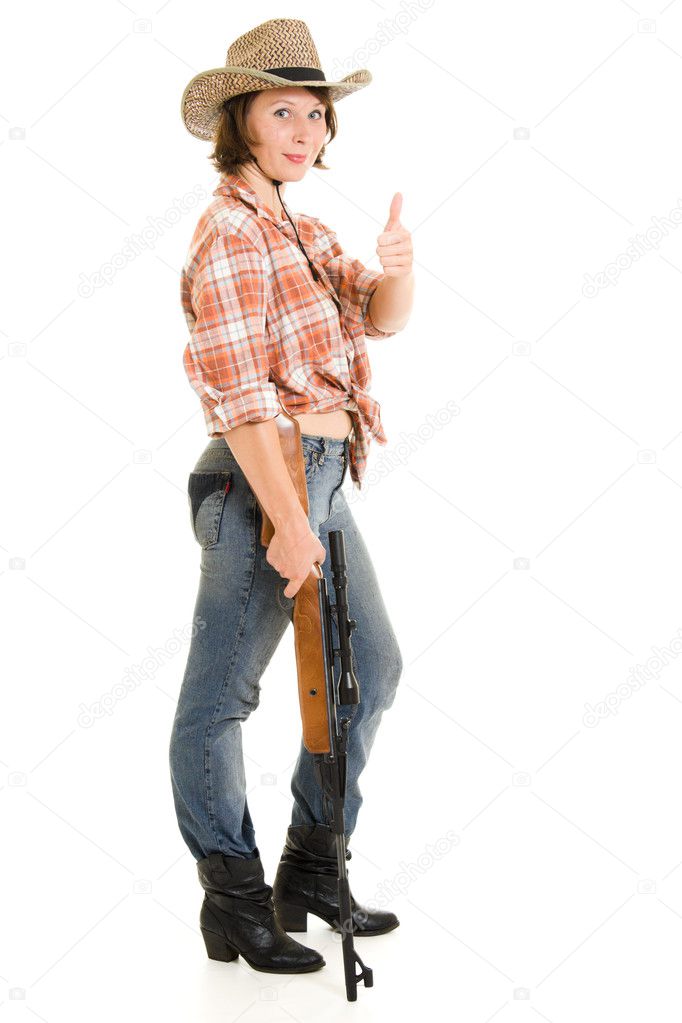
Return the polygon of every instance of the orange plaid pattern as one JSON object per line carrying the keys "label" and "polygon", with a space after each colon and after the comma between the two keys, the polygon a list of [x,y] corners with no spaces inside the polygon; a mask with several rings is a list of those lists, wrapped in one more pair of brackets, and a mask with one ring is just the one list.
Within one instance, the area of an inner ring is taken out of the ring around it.
{"label": "orange plaid pattern", "polygon": [[322,279],[316,283],[288,218],[280,221],[239,174],[224,174],[211,202],[198,221],[181,276],[181,302],[191,336],[183,355],[184,369],[201,403],[209,437],[218,437],[242,423],[263,421],[277,416],[282,405],[290,414],[348,409],[354,426],[350,449],[350,476],[360,490],[371,437],[386,445],[378,403],[370,396],[371,372],[364,337],[388,337],[396,333],[379,331],[369,319],[368,303],[384,273],[367,269],[360,261],[345,255],[335,233],[315,217],[292,213],[301,242]]}

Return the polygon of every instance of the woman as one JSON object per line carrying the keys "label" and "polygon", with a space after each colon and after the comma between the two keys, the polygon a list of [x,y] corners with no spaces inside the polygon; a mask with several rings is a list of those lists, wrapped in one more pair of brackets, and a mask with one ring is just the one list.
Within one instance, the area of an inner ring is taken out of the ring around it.
{"label": "woman", "polygon": [[[215,142],[212,160],[223,175],[214,200],[199,220],[182,275],[182,299],[191,337],[184,354],[184,368],[201,401],[210,440],[190,475],[188,487],[194,536],[201,548],[201,574],[195,612],[202,625],[191,644],[170,740],[171,781],[180,831],[194,857],[205,894],[199,922],[209,957],[229,962],[241,954],[254,969],[277,973],[309,972],[325,965],[322,955],[292,939],[285,931],[305,931],[308,911],[337,926],[336,855],[310,753],[301,745],[291,784],[294,799],[291,823],[273,887],[266,885],[246,796],[240,725],[258,705],[261,677],[293,615],[293,597],[317,560],[334,592],[324,543],[330,529],[343,529],[349,570],[348,602],[358,626],[353,635],[354,664],[361,683],[361,704],[350,706],[345,815],[346,841],[353,832],[362,798],[358,784],[384,710],[391,706],[402,668],[402,658],[365,545],[340,488],[348,470],[359,488],[371,435],[386,444],[376,402],[369,396],[370,373],[363,335],[390,337],[406,323],[412,302],[411,242],[398,220],[400,195],[392,202],[389,230],[380,236],[378,250],[385,272],[375,273],[344,254],[334,233],[314,217],[289,213],[279,186],[302,179],[310,166],[321,167],[326,133],[337,130],[333,101],[369,83],[369,72],[355,72],[338,83],[326,83],[314,44],[303,21],[276,18],[243,35],[228,50],[226,66],[194,77],[183,93],[183,118],[190,133]],[[306,516],[282,457],[275,420],[282,406],[299,421],[309,502]],[[399,925],[393,912],[367,910],[352,899],[355,936],[383,933]],[[263,507],[276,529],[267,550],[259,543]]]}

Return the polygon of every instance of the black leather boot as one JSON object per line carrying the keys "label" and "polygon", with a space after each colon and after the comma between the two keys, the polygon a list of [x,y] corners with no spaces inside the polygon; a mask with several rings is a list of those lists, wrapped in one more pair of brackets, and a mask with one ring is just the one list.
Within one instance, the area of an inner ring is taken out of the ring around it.
{"label": "black leather boot", "polygon": [[[339,923],[338,890],[338,874],[335,835],[326,824],[289,826],[285,845],[273,884],[273,898],[277,917],[284,930],[292,932],[307,931],[307,912],[312,913],[324,920],[337,931],[341,931]],[[389,911],[371,910],[358,904],[351,893],[351,907],[354,936],[366,936],[382,934],[400,925],[397,916]],[[351,851],[347,849],[347,860],[351,859]]]}
{"label": "black leather boot", "polygon": [[259,855],[255,858],[234,857],[215,852],[197,862],[199,880],[206,893],[200,914],[200,925],[209,958],[225,962],[235,960],[240,953],[253,969],[270,973],[301,973],[314,971],[325,965],[325,959],[315,950],[304,946],[287,935],[276,919],[272,897],[273,888],[265,883],[263,869]]}

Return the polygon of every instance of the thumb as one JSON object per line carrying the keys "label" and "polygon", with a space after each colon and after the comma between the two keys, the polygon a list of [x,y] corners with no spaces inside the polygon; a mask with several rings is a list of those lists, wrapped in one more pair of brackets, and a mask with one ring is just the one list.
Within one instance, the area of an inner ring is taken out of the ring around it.
{"label": "thumb", "polygon": [[395,193],[391,202],[388,220],[384,229],[386,232],[399,226],[400,220],[400,216],[402,205],[402,193]]}

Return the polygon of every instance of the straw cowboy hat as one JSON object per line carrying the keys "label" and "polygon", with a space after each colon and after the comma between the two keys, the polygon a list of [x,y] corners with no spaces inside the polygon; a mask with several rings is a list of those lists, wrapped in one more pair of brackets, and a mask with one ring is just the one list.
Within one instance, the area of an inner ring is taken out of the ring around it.
{"label": "straw cowboy hat", "polygon": [[239,37],[228,49],[225,66],[208,70],[193,77],[184,90],[181,102],[182,118],[189,132],[197,138],[211,140],[219,119],[221,107],[225,100],[244,93],[288,86],[328,88],[334,102],[368,85],[373,78],[367,69],[353,72],[337,82],[328,82],[320,66],[319,55],[306,24],[299,19],[277,18],[264,22]]}

